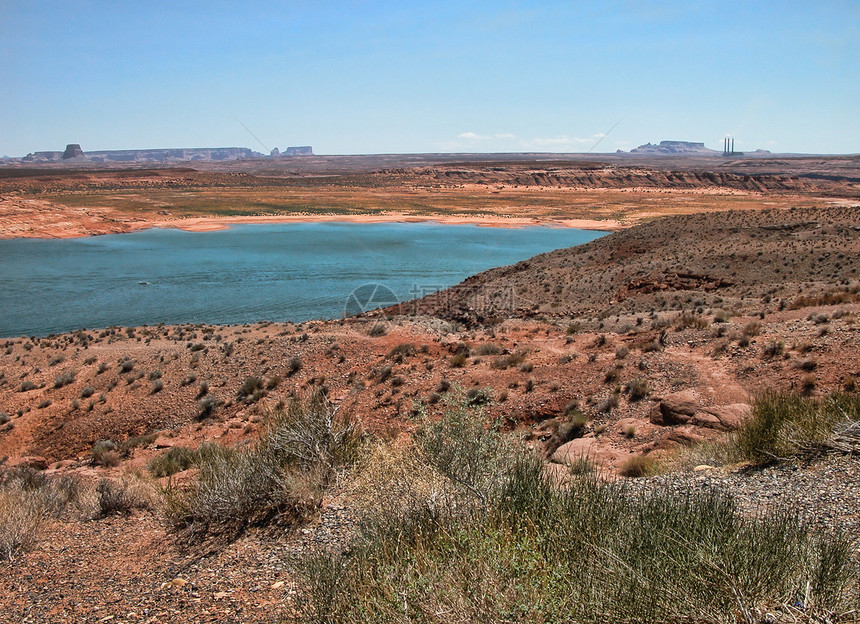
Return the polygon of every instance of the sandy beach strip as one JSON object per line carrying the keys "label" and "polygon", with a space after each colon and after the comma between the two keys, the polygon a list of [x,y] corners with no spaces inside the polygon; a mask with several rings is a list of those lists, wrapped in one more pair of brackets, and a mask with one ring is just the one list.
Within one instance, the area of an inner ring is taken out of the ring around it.
{"label": "sandy beach strip", "polygon": [[513,228],[534,227],[538,226],[606,231],[617,231],[630,226],[614,220],[560,219],[525,218],[521,217],[441,215],[418,215],[396,214],[372,215],[352,215],[332,214],[330,215],[274,215],[254,216],[200,217],[155,221],[151,223],[152,227],[178,229],[190,232],[206,232],[226,229],[235,224],[265,224],[330,222],[371,224],[376,223],[408,223],[431,222],[449,225],[474,225],[486,227]]}

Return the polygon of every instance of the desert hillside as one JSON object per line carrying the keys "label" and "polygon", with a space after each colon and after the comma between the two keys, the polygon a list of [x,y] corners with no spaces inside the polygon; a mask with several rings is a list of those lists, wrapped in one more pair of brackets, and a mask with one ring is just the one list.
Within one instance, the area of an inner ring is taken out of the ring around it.
{"label": "desert hillside", "polygon": [[830,291],[846,292],[860,276],[860,207],[834,207],[825,209],[801,209],[722,212],[718,215],[696,214],[658,220],[573,248],[547,253],[509,267],[496,268],[470,278],[456,287],[456,297],[444,292],[404,305],[425,314],[468,322],[509,316],[557,318],[599,315],[603,318],[620,314],[645,314],[668,310],[684,310],[693,313],[704,307],[740,308],[752,311],[803,305],[804,298]]}

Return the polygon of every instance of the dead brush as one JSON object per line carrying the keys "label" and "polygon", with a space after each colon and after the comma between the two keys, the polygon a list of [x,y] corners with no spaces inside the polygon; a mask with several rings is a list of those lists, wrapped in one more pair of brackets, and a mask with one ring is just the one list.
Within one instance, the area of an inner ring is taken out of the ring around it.
{"label": "dead brush", "polygon": [[68,506],[77,506],[81,497],[81,490],[77,481],[69,477],[49,477],[34,469],[24,466],[0,470],[0,557],[10,559],[20,550],[29,548],[36,542],[41,531],[47,521],[60,516]]}
{"label": "dead brush", "polygon": [[318,508],[323,491],[335,475],[338,467],[355,461],[362,443],[362,434],[354,420],[333,407],[319,389],[307,397],[294,399],[285,408],[272,413],[257,443],[248,447],[228,448],[212,445],[197,459],[198,475],[186,488],[171,484],[160,490],[161,507],[172,528],[183,541],[196,544],[208,540],[229,541],[241,535],[247,528],[275,523],[288,525],[300,522]]}

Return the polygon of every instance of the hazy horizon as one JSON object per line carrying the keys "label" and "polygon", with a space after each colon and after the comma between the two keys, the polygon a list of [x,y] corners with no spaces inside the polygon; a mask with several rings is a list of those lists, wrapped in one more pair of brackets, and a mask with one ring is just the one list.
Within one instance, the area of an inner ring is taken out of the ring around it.
{"label": "hazy horizon", "polygon": [[860,95],[860,8],[855,2],[786,3],[734,2],[604,2],[597,5],[559,2],[454,2],[422,3],[308,2],[184,5],[161,2],[125,5],[93,0],[69,3],[41,0],[25,3],[0,0],[0,80],[4,85],[0,154],[14,157],[81,144],[83,151],[238,146],[265,153],[275,147],[312,145],[316,154],[500,153],[609,153],[663,140],[703,141],[709,149],[721,150],[723,136],[734,136],[737,151],[764,149],[777,153],[843,154],[859,152],[860,125],[853,105]]}

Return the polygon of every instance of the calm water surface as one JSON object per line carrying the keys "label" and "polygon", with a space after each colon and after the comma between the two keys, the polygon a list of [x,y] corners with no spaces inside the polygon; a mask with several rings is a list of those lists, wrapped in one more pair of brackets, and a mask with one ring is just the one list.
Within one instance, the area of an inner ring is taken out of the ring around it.
{"label": "calm water surface", "polygon": [[584,243],[605,234],[597,231],[542,228],[507,229],[427,223],[356,224],[310,223],[305,224],[239,225],[225,231],[191,233],[168,229],[67,240],[0,240],[0,336],[42,335],[84,328],[194,322],[226,324],[263,320],[288,321],[343,317],[351,292],[367,283],[383,284],[401,301],[454,285],[469,276],[492,267],[510,264],[543,252]]}

